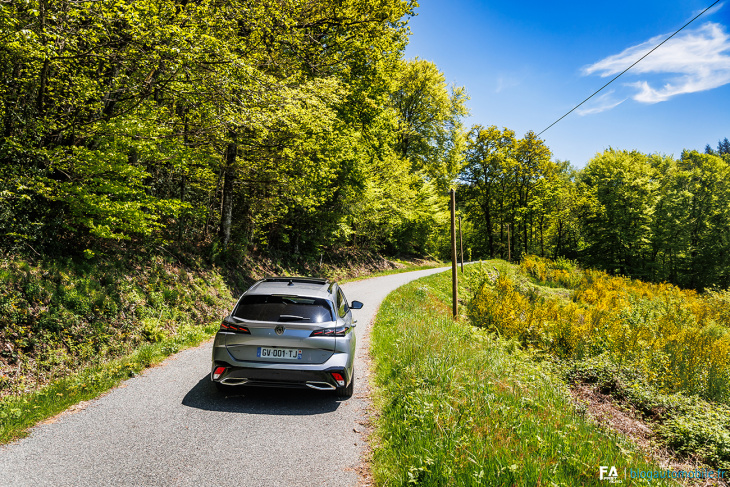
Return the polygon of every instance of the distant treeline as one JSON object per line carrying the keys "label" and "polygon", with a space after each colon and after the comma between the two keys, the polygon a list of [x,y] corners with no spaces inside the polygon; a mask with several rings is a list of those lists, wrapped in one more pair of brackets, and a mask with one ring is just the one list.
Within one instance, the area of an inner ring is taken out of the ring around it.
{"label": "distant treeline", "polygon": [[730,143],[726,137],[714,150],[708,145],[704,153],[685,150],[679,158],[610,149],[596,155],[582,170],[576,171],[566,162],[552,161],[549,150],[531,135],[518,140],[510,130],[475,126],[469,134],[466,155],[466,165],[462,177],[468,219],[467,244],[475,255],[519,259],[525,254],[576,259],[589,266],[650,281],[666,281],[694,289],[730,286]]}
{"label": "distant treeline", "polygon": [[455,178],[464,137],[459,120],[466,113],[464,89],[448,87],[441,72],[430,62],[402,59],[408,35],[406,24],[417,3],[413,0],[311,0],[294,2],[275,0],[200,0],[112,1],[26,0],[0,5],[0,246],[37,254],[99,253],[113,247],[183,246],[196,251],[245,253],[252,250],[317,258],[330,247],[349,246],[390,253],[426,254],[436,249],[437,228],[447,222],[447,199],[438,197]]}

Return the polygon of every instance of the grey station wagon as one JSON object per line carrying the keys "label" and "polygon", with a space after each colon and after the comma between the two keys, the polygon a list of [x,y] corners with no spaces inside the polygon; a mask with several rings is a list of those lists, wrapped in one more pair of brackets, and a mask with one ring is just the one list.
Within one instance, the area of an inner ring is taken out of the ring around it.
{"label": "grey station wagon", "polygon": [[337,283],[324,279],[296,277],[274,277],[258,281],[241,296],[231,313],[223,321],[214,341],[212,360],[211,379],[219,390],[228,392],[235,386],[263,386],[308,388],[335,391],[338,396],[347,397],[352,395],[354,387],[354,364],[356,341],[351,309],[360,309],[364,305],[356,300],[349,304]]}

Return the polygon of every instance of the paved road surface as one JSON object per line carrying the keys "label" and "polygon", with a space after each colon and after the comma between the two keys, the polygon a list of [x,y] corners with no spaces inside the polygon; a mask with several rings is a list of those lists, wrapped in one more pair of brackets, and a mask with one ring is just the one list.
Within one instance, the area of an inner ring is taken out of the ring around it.
{"label": "paved road surface", "polygon": [[306,390],[246,390],[240,395],[225,397],[217,392],[208,379],[212,341],[182,352],[124,384],[80,411],[63,413],[53,421],[36,427],[28,438],[0,448],[0,485],[5,486],[275,486],[355,486],[358,481],[357,469],[364,443],[361,433],[369,401],[365,387],[368,371],[364,359],[369,342],[368,337],[371,322],[383,298],[394,289],[411,280],[447,269],[443,268],[380,277],[342,285],[348,300],[359,300],[366,303],[362,310],[352,310],[358,325],[355,396],[345,401],[325,393]]}

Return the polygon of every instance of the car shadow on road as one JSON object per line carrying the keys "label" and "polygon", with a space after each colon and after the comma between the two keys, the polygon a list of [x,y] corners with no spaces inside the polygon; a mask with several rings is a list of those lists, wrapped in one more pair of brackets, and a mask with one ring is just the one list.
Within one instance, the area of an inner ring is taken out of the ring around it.
{"label": "car shadow on road", "polygon": [[321,414],[332,412],[338,408],[342,400],[328,392],[303,389],[281,389],[254,387],[241,387],[231,393],[218,392],[207,374],[185,395],[182,401],[183,406],[204,410],[226,412],[253,414],[284,415],[295,415],[299,416]]}

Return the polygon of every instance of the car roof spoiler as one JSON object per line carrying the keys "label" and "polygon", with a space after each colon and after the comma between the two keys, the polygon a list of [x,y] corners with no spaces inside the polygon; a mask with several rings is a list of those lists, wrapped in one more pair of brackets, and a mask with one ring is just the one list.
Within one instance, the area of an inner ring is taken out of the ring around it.
{"label": "car roof spoiler", "polygon": [[286,282],[292,285],[295,283],[305,283],[320,284],[322,285],[331,283],[328,279],[324,278],[304,277],[280,277],[268,277],[262,280],[264,282]]}

